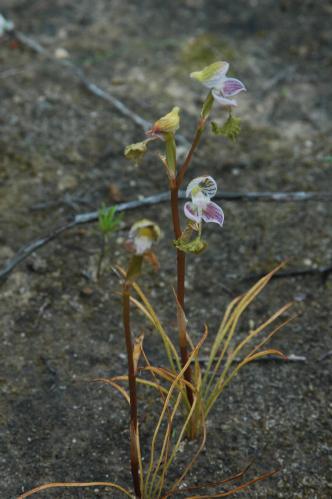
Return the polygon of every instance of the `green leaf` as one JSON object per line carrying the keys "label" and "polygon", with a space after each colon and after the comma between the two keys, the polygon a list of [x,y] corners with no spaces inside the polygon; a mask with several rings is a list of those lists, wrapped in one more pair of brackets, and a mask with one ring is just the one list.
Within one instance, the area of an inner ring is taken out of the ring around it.
{"label": "green leaf", "polygon": [[211,122],[212,132],[216,135],[222,135],[226,137],[232,141],[235,142],[240,132],[241,128],[240,123],[240,119],[235,117],[231,114],[230,114],[226,122],[221,126],[214,122]]}
{"label": "green leaf", "polygon": [[173,243],[177,249],[178,249],[184,252],[198,254],[204,251],[207,247],[208,246],[206,242],[204,241],[198,236],[198,237],[191,241],[187,241],[180,238],[177,240],[173,241]]}
{"label": "green leaf", "polygon": [[122,214],[118,215],[116,213],[116,208],[115,206],[107,208],[105,205],[102,205],[98,212],[98,216],[99,228],[101,232],[105,235],[110,234],[108,233],[114,232],[118,229],[122,219]]}

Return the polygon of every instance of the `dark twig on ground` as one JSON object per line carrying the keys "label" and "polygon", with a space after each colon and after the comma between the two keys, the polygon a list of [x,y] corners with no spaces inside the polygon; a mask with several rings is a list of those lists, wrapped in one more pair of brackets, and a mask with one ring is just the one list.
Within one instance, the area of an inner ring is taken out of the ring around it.
{"label": "dark twig on ground", "polygon": [[[279,356],[273,355],[268,355],[264,357],[254,359],[250,362],[254,362],[263,363],[271,361],[284,362],[297,362],[301,363],[307,361],[307,358],[305,356],[293,354],[289,354],[285,356],[288,358],[283,358]],[[201,357],[198,359],[200,363],[204,364],[208,362],[209,358],[207,357]],[[236,358],[235,358],[233,362],[237,363],[244,359]]]}
{"label": "dark twig on ground", "polygon": [[[151,123],[140,116],[120,100],[88,79],[82,70],[71,62],[65,59],[57,59],[36,41],[30,37],[27,36],[19,31],[13,30],[10,34],[23,45],[36,53],[69,70],[83,85],[89,92],[101,99],[111,104],[119,113],[128,118],[145,131],[151,128]],[[189,143],[186,138],[180,135],[177,135],[177,141],[182,145],[189,148]]]}
{"label": "dark twig on ground", "polygon": [[[294,277],[304,276],[309,275],[320,275],[320,276],[324,284],[327,279],[330,273],[332,273],[332,265],[314,268],[298,269],[281,271],[273,276],[274,279]],[[249,276],[244,279],[246,281],[254,281],[263,277],[266,273],[256,273],[258,274],[253,274]],[[1,278],[1,273],[0,276]]]}
{"label": "dark twig on ground", "polygon": [[[73,218],[55,229],[44,237],[39,238],[23,246],[12,259],[7,262],[0,272],[0,280],[5,279],[17,265],[23,261],[34,252],[53,240],[67,230],[79,225],[98,221],[98,211],[88,213],[75,215]],[[225,192],[215,196],[216,198],[231,201],[271,201],[278,202],[323,200],[328,201],[332,201],[332,193],[306,193],[302,192],[284,193],[279,193],[265,192],[261,193],[255,192],[249,193]],[[164,202],[169,201],[169,191],[158,194],[141,199],[118,204],[116,206],[118,212],[130,210],[153,205]],[[328,267],[321,269],[309,269],[294,271],[289,271],[279,272],[275,277],[286,277],[306,274],[320,273],[325,276],[332,271],[332,267]],[[180,199],[185,199],[185,192],[180,190],[179,195]],[[249,279],[254,278],[251,275]]]}
{"label": "dark twig on ground", "polygon": [[320,362],[323,361],[332,356],[332,350],[331,350],[327,352],[322,355],[319,359]]}

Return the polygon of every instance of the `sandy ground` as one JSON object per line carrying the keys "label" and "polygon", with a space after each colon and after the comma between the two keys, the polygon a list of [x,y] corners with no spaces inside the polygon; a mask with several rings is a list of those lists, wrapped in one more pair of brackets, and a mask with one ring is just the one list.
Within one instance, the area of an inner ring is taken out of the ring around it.
{"label": "sandy ground", "polygon": [[[242,120],[242,133],[236,145],[207,131],[187,178],[211,173],[224,191],[331,191],[332,176],[331,149],[331,2],[254,0],[233,2],[193,0],[172,1],[84,0],[1,0],[1,12],[14,21],[18,29],[40,42],[52,55],[58,48],[67,50],[70,61],[83,69],[89,79],[113,94],[144,118],[152,121],[178,105],[182,108],[181,133],[190,141],[205,90],[187,77],[190,72],[218,59],[230,60],[232,73],[244,81],[248,88],[236,113]],[[126,367],[116,277],[107,271],[97,284],[93,279],[101,239],[94,224],[64,234],[17,267],[0,289],[1,356],[0,367],[0,497],[9,499],[38,484],[54,480],[112,480],[129,487],[127,407],[108,387],[87,383],[92,377],[123,373]],[[4,263],[26,242],[42,234],[74,214],[92,210],[120,199],[128,200],[167,189],[166,178],[154,152],[137,170],[123,158],[123,146],[142,139],[142,130],[108,104],[87,92],[68,70],[3,37],[0,47],[0,193],[0,263]],[[279,474],[243,493],[241,497],[326,499],[332,496],[331,455],[331,313],[332,281],[329,275],[324,283],[319,275],[274,280],[242,321],[240,335],[245,333],[250,321],[258,322],[292,299],[298,318],[273,339],[272,346],[308,359],[300,363],[265,362],[249,365],[222,396],[209,420],[207,447],[190,479],[192,483],[222,478],[241,469],[254,456],[253,474],[280,468]],[[247,276],[272,269],[275,264],[288,257],[288,268],[316,268],[332,264],[332,216],[330,203],[252,203],[224,202],[225,222],[223,230],[209,226],[204,231],[210,247],[204,254],[188,259],[187,310],[191,334],[196,341],[206,321],[212,337],[230,297],[225,288],[235,294],[248,288]],[[158,250],[162,269],[158,275],[147,271],[143,285],[173,335],[175,310],[171,289],[174,284],[174,254],[168,205],[160,205],[126,214],[121,231],[112,240],[110,262],[124,264],[128,259],[122,247],[129,225],[145,215],[158,221],[165,233]],[[158,339],[140,316],[136,333],[144,329],[147,352],[156,363],[165,362]],[[43,498],[122,497],[100,490],[40,493]],[[152,429],[154,394],[145,391],[140,407],[145,435]],[[212,117],[221,123],[222,115],[216,108]],[[183,456],[190,455],[190,444],[185,444]]]}

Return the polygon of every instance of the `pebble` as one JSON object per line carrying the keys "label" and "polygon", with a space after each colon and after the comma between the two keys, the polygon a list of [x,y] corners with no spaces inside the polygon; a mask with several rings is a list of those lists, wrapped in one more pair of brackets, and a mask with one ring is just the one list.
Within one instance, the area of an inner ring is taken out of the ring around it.
{"label": "pebble", "polygon": [[78,182],[76,178],[72,175],[68,175],[65,175],[59,180],[58,185],[58,190],[62,192],[66,190],[71,190],[75,189],[78,185]]}
{"label": "pebble", "polygon": [[69,52],[65,49],[60,47],[56,49],[54,53],[55,58],[58,59],[62,60],[68,58],[69,56]]}
{"label": "pebble", "polygon": [[86,297],[90,297],[94,292],[94,291],[91,287],[85,286],[87,287],[82,288],[80,292],[81,296]]}

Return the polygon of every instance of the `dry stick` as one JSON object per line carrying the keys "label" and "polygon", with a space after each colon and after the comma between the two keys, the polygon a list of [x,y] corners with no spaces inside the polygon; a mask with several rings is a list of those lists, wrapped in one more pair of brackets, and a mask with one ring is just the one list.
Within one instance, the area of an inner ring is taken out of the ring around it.
{"label": "dry stick", "polygon": [[[0,272],[0,280],[5,279],[19,263],[25,260],[28,256],[48,243],[67,230],[83,224],[95,222],[98,220],[98,211],[76,214],[72,219],[54,229],[48,234],[28,243],[20,248],[16,255],[6,263]],[[302,192],[278,193],[266,192],[261,193],[257,192],[246,193],[230,192],[215,195],[215,199],[220,199],[228,201],[271,201],[275,202],[310,201],[332,201],[332,193],[325,192],[321,193],[309,192],[308,193]],[[116,204],[116,212],[126,211],[169,201],[170,197],[169,191],[154,195],[137,200]],[[304,270],[303,273],[317,273],[332,272],[332,267]],[[179,199],[185,199],[185,191],[179,191],[178,196]],[[279,273],[277,276],[285,277],[283,273]]]}
{"label": "dry stick", "polygon": [[131,469],[135,493],[137,498],[141,498],[138,451],[137,446],[138,427],[137,408],[137,399],[136,378],[133,355],[133,350],[130,323],[130,283],[125,282],[123,286],[123,321],[127,354],[128,364],[128,379],[130,399],[130,451]]}
{"label": "dry stick", "polygon": [[[88,80],[81,69],[69,61],[62,59],[57,59],[53,56],[43,47],[36,41],[30,37],[27,36],[19,31],[13,30],[11,33],[20,43],[38,54],[43,56],[57,64],[70,70],[73,75],[79,80],[90,93],[108,102],[123,115],[129,118],[137,125],[141,127],[145,131],[151,127],[151,123],[143,118],[133,111],[130,108],[117,98],[94,83]],[[179,143],[187,147],[190,145],[184,136],[178,134],[177,138]]]}

